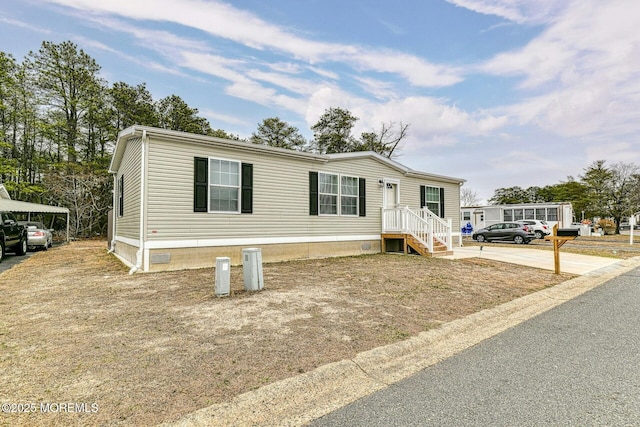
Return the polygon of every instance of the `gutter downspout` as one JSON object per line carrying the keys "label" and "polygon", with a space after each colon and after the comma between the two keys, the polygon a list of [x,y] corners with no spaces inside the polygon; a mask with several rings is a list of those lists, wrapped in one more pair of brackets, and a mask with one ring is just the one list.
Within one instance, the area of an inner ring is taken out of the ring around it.
{"label": "gutter downspout", "polygon": [[117,173],[113,173],[113,179],[112,204],[113,208],[112,213],[113,211],[112,226],[112,239],[110,243],[110,249],[108,250],[108,254],[114,253],[116,244],[116,223],[118,215],[116,203],[117,183]]}
{"label": "gutter downspout", "polygon": [[139,236],[140,247],[136,253],[136,264],[129,270],[129,275],[131,275],[138,271],[142,266],[143,262],[145,238],[145,231],[144,226],[145,222],[144,217],[145,212],[144,210],[145,190],[144,186],[145,182],[145,169],[146,147],[147,137],[146,130],[142,130],[141,148],[140,191],[140,213]]}

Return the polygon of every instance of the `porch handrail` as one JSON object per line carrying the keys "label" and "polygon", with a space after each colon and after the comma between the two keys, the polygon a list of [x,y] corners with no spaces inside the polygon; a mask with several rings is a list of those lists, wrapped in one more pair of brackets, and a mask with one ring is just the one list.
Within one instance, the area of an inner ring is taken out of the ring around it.
{"label": "porch handrail", "polygon": [[432,226],[430,227],[433,231],[433,237],[446,246],[448,251],[453,251],[452,232],[452,218],[443,219],[424,206],[419,212],[422,218],[429,222],[432,222]]}
{"label": "porch handrail", "polygon": [[383,208],[382,213],[382,232],[394,232],[411,234],[423,244],[427,247],[430,252],[433,252],[433,240],[437,240],[447,247],[447,251],[452,251],[452,222],[451,218],[444,220],[436,215],[427,208],[423,208],[415,212],[408,207],[402,208]]}
{"label": "porch handrail", "polygon": [[425,220],[421,215],[413,211],[407,207],[405,207],[404,213],[406,217],[407,227],[406,231],[419,241],[426,246],[429,252],[433,253],[433,224],[429,220]]}

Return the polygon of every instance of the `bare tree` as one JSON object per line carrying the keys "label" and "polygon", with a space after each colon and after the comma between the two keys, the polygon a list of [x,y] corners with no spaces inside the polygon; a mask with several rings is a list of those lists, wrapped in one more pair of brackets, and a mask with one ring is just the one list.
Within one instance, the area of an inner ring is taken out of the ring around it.
{"label": "bare tree", "polygon": [[386,157],[391,158],[397,155],[397,151],[399,151],[399,144],[407,135],[409,125],[402,122],[391,121],[387,123],[382,123],[379,132],[366,132],[361,134],[361,138],[357,147],[357,151],[374,151]]}
{"label": "bare tree", "polygon": [[474,206],[479,204],[480,200],[478,194],[470,188],[462,187],[460,195],[460,206]]}

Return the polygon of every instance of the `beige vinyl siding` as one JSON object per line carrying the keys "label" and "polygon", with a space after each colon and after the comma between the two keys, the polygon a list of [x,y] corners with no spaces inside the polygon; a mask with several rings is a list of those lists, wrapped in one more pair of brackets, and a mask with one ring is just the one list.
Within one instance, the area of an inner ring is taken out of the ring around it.
{"label": "beige vinyl siding", "polygon": [[117,173],[117,182],[119,182],[120,177],[124,175],[124,211],[122,217],[118,217],[118,208],[114,209],[116,220],[116,236],[139,240],[139,236],[140,216],[140,189],[141,141],[139,137],[128,141],[125,150],[123,161]]}
{"label": "beige vinyl siding", "polygon": [[459,233],[461,229],[460,217],[459,213],[460,209],[460,185],[456,184],[450,184],[446,186],[444,184],[445,190],[445,218],[452,218],[452,233]]}
{"label": "beige vinyl siding", "polygon": [[364,159],[343,159],[329,163],[332,166],[326,166],[332,171],[348,171],[355,170],[359,164],[366,162],[369,166],[365,169],[369,175],[367,179],[367,216],[374,206],[368,201],[372,190],[376,195],[375,207],[378,217],[378,223],[381,223],[380,216],[383,199],[383,188],[378,185],[378,179],[391,179],[400,181],[400,207],[407,206],[414,210],[420,208],[420,186],[441,187],[445,189],[445,218],[452,218],[452,232],[459,231],[460,220],[459,216],[460,204],[460,184],[413,176],[407,176],[403,173],[387,166],[371,158]]}
{"label": "beige vinyl siding", "polygon": [[[267,153],[245,152],[186,143],[177,146],[170,142],[154,139],[149,143],[148,210],[148,240],[284,237],[368,234],[380,233],[380,210],[372,208],[382,203],[374,198],[374,181],[352,168],[349,172],[367,178],[367,217],[321,217],[309,215],[309,171],[324,170],[330,172],[335,171],[322,162],[284,157]],[[210,157],[253,163],[253,214],[223,213],[193,213],[193,157]]]}
{"label": "beige vinyl siding", "polygon": [[[445,203],[445,213],[458,222],[458,185],[407,177],[400,172],[372,158],[361,158],[324,162],[311,159],[299,159],[266,152],[257,153],[250,150],[234,149],[151,138],[148,147],[147,240],[188,240],[254,238],[271,238],[370,235],[381,234],[381,210],[383,199],[383,189],[378,183],[378,179],[389,178],[400,180],[401,204],[418,209],[420,198],[420,185],[446,186]],[[194,157],[213,157],[253,164],[253,214],[225,213],[193,213]],[[343,174],[366,179],[366,217],[342,216],[309,216],[309,171]]]}

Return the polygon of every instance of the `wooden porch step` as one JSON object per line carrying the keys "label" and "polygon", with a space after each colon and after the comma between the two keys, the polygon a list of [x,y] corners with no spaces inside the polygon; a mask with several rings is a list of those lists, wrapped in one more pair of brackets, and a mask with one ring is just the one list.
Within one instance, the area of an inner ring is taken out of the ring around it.
{"label": "wooden porch step", "polygon": [[404,253],[408,253],[410,248],[412,249],[422,256],[429,257],[452,255],[453,251],[448,251],[446,245],[444,245],[440,242],[434,239],[433,252],[429,252],[428,248],[410,234],[398,233],[385,233],[381,235],[382,239],[382,251],[385,252],[385,239],[399,239],[403,240]]}

